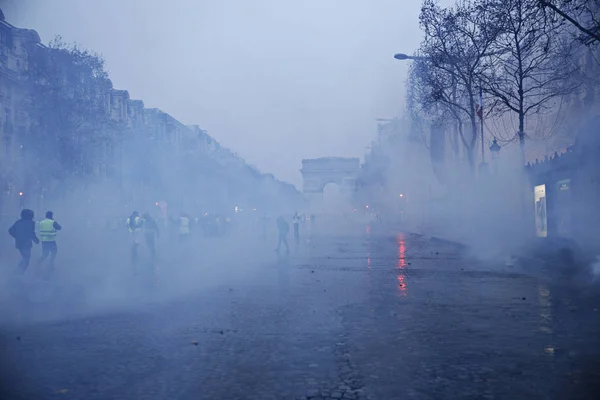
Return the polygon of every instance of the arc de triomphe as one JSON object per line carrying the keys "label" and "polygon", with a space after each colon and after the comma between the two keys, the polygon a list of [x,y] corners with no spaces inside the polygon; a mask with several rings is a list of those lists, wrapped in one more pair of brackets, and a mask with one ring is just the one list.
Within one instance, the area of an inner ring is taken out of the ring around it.
{"label": "arc de triomphe", "polygon": [[309,202],[312,211],[321,211],[323,203],[323,189],[327,184],[332,183],[339,185],[341,194],[350,201],[356,187],[356,182],[360,169],[360,161],[358,158],[326,157],[328,158],[308,159],[302,160],[303,192]]}

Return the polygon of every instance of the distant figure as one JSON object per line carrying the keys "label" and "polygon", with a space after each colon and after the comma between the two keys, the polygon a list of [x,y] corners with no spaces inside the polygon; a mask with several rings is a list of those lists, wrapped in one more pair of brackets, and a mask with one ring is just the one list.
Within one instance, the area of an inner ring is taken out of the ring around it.
{"label": "distant figure", "polygon": [[300,220],[300,216],[298,212],[296,212],[293,217],[294,234],[295,244],[298,245],[299,243],[299,230]]}
{"label": "distant figure", "polygon": [[21,212],[21,219],[17,221],[9,228],[8,232],[15,240],[15,246],[19,251],[22,258],[18,265],[21,275],[25,272],[29,264],[31,256],[32,242],[39,244],[39,240],[36,235],[35,232],[34,212],[29,209],[23,209]]}
{"label": "distant figure", "polygon": [[50,256],[50,265],[49,272],[54,271],[54,263],[57,253],[57,247],[56,240],[57,232],[62,229],[61,225],[56,222],[53,218],[53,214],[51,211],[47,211],[45,215],[45,219],[39,222],[40,236],[42,247],[42,255],[38,262],[38,266],[41,266],[44,261]]}
{"label": "distant figure", "polygon": [[224,224],[224,232],[225,234],[229,234],[231,232],[232,228],[232,222],[231,218],[227,217],[225,217]]}
{"label": "distant figure", "polygon": [[143,222],[145,239],[150,252],[151,258],[155,260],[156,254],[156,239],[158,239],[160,234],[159,227],[157,221],[151,217],[149,213],[145,212],[143,215],[144,224]]}
{"label": "distant figure", "polygon": [[316,222],[316,216],[313,214],[312,213],[310,217],[311,223],[311,228],[312,230],[315,226]]}
{"label": "distant figure", "polygon": [[127,225],[132,237],[131,257],[131,261],[134,265],[137,261],[138,247],[142,243],[143,227],[143,221],[140,217],[138,212],[135,210],[127,220]]}
{"label": "distant figure", "polygon": [[186,213],[181,213],[179,220],[179,242],[180,244],[185,242],[188,240],[190,233],[190,222],[189,218]]}
{"label": "distant figure", "polygon": [[269,218],[266,212],[260,218],[261,227],[262,235],[263,238],[266,238],[267,235],[268,223]]}
{"label": "distant figure", "polygon": [[287,242],[287,235],[289,231],[289,225],[287,221],[281,216],[277,218],[278,238],[278,245],[276,250],[278,253],[280,252],[281,244],[285,244],[286,249],[286,253],[289,253],[289,246]]}

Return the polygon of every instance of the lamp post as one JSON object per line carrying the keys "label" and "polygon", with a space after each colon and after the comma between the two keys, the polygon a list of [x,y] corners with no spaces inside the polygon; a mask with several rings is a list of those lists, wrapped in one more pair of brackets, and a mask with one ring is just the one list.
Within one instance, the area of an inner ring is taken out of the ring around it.
{"label": "lamp post", "polygon": [[492,145],[489,148],[490,151],[492,155],[492,159],[496,160],[498,156],[501,149],[501,146],[497,144],[497,139],[494,137]]}
{"label": "lamp post", "polygon": [[489,148],[491,154],[492,162],[491,161],[493,172],[497,173],[498,170],[497,159],[499,155],[500,149],[501,151],[501,146],[497,144],[497,139],[494,137],[492,145]]}
{"label": "lamp post", "polygon": [[[452,89],[451,96],[452,102],[456,104],[457,96],[457,83],[455,75],[455,58],[453,57],[449,60],[449,64],[452,69],[451,78],[452,76],[452,81],[451,85]],[[403,61],[406,60],[425,61],[430,59],[429,57],[415,56],[411,56],[404,53],[398,53],[393,56],[397,60]],[[458,121],[454,125],[454,138],[458,138]]]}
{"label": "lamp post", "polygon": [[[454,71],[455,71],[456,62],[460,58],[451,57],[448,63],[452,68],[452,101],[456,103],[456,96],[457,84],[455,75]],[[483,110],[481,110],[480,122],[481,144],[481,152],[482,162],[480,166],[480,170],[484,171],[486,167],[485,163],[484,142],[484,133]],[[401,60],[425,60],[429,59],[428,57],[414,56],[410,56],[404,53],[398,53],[394,55],[394,59]],[[483,56],[488,56],[499,55],[503,54],[507,51],[505,50],[483,54]],[[480,82],[480,91],[479,96],[480,98],[480,102],[482,102],[482,87]],[[483,107],[483,104],[480,104],[480,107]]]}
{"label": "lamp post", "polygon": [[394,58],[398,60],[424,60],[428,58],[424,57],[416,56],[412,56],[402,53],[398,53],[394,55]]}

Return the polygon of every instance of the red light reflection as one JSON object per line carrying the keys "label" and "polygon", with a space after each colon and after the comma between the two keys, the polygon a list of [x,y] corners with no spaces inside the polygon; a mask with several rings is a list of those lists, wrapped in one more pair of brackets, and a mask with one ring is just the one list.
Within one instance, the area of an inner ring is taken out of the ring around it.
{"label": "red light reflection", "polygon": [[406,296],[407,295],[406,290],[405,276],[404,274],[400,274],[397,278],[398,282],[397,285],[398,289],[402,296]]}
{"label": "red light reflection", "polygon": [[406,247],[404,234],[400,234],[397,236],[398,252],[398,263],[397,268],[402,269],[403,269],[407,266],[406,261]]}
{"label": "red light reflection", "polygon": [[[405,237],[402,233],[397,236],[398,254],[398,260],[397,269],[401,270],[405,269],[407,265],[406,258],[406,248]],[[403,297],[407,295],[406,290],[407,290],[406,285],[405,279],[405,275],[401,273],[397,278],[397,285],[399,293]]]}

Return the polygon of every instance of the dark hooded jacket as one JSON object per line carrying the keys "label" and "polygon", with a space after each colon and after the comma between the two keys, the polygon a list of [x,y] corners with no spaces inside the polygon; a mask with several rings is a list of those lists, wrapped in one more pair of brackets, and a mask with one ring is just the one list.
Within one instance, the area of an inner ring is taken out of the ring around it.
{"label": "dark hooded jacket", "polygon": [[31,209],[23,209],[21,213],[21,219],[17,221],[10,227],[8,232],[15,240],[15,247],[18,249],[26,249],[32,247],[32,242],[39,243],[39,240],[35,233],[35,222],[33,221],[34,213]]}

